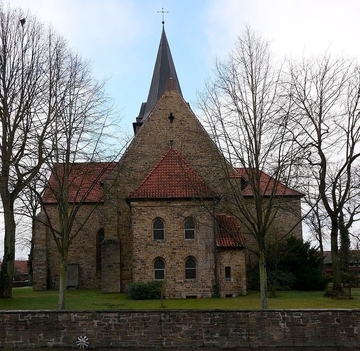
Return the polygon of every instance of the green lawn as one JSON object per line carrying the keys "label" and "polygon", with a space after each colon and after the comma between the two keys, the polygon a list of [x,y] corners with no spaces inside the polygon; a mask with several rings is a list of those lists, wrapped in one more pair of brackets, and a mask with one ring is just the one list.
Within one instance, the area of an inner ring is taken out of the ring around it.
{"label": "green lawn", "polygon": [[[103,294],[98,290],[71,290],[67,292],[66,304],[67,310],[107,310],[130,309],[157,309],[161,308],[161,300],[141,301],[134,301],[129,299],[126,294]],[[323,292],[301,292],[297,291],[279,292],[277,298],[269,298],[269,303],[270,309],[295,309],[318,308],[360,308],[360,288],[352,289],[353,300],[335,300],[323,297]],[[179,299],[174,299],[164,300],[164,308],[173,309],[260,309],[260,298],[258,292],[249,292],[246,296],[231,298],[227,298]],[[42,309],[51,310],[57,308],[57,292],[53,291],[33,292],[32,288],[13,288],[13,299],[0,300],[0,310],[27,310]]]}

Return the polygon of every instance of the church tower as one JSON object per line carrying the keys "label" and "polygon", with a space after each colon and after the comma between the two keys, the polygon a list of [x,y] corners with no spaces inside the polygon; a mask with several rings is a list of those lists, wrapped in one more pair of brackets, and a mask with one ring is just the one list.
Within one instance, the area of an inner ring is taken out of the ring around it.
{"label": "church tower", "polygon": [[175,67],[166,35],[164,25],[164,21],[162,31],[162,32],[154,69],[151,83],[147,100],[146,102],[142,103],[140,110],[139,115],[133,125],[135,133],[142,124],[166,90],[169,88],[177,91],[182,97],[182,94]]}

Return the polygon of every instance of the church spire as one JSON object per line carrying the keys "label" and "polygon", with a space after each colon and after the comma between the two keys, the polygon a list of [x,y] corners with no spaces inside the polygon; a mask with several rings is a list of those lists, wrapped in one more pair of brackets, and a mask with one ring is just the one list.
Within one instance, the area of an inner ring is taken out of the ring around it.
{"label": "church spire", "polygon": [[139,125],[140,126],[147,117],[158,101],[167,89],[171,87],[172,89],[177,91],[182,97],[182,94],[175,67],[166,35],[163,22],[162,33],[154,69],[151,83],[147,100],[147,102],[142,104],[139,115],[136,120],[133,124],[135,132]]}

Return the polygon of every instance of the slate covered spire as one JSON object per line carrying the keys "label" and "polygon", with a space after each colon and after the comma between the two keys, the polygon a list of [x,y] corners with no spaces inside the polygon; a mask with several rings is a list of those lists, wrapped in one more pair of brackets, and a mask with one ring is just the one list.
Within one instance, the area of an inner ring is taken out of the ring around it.
{"label": "slate covered spire", "polygon": [[148,96],[146,103],[142,103],[140,111],[135,123],[133,122],[134,132],[138,126],[140,126],[147,117],[158,101],[171,84],[171,89],[178,91],[182,97],[182,94],[175,67],[166,35],[165,30],[163,25],[161,38],[158,51]]}

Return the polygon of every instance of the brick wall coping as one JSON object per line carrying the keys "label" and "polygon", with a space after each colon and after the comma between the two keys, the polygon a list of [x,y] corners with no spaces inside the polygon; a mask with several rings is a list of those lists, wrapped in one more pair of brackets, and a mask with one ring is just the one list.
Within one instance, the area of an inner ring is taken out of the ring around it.
{"label": "brick wall coping", "polygon": [[353,311],[360,312],[360,308],[321,308],[313,309],[315,308],[295,309],[269,309],[265,310],[257,309],[215,309],[217,308],[209,309],[172,309],[166,307],[162,309],[161,308],[153,309],[128,309],[106,310],[65,310],[47,309],[43,309],[35,310],[37,309],[25,310],[0,310],[0,314],[23,313],[53,313],[57,314],[64,313],[86,313],[130,313],[150,313],[154,312],[158,313],[175,312],[181,313],[184,312],[192,312],[196,313],[207,312],[211,313],[214,312],[224,312],[222,313],[231,312],[231,313],[238,312],[252,312],[256,313],[279,312],[322,312],[326,311],[328,312],[347,311],[351,312]]}
{"label": "brick wall coping", "polygon": [[302,347],[306,346],[315,348],[326,347],[345,347],[354,348],[360,345],[360,309],[307,309],[237,310],[179,310],[158,309],[150,310],[73,311],[40,310],[0,311],[0,348],[8,347],[32,349],[42,347],[52,347],[65,348],[74,347],[78,336],[88,336],[92,348],[142,348],[146,349],[157,348],[173,348],[182,349],[198,347],[230,348],[243,347]]}

